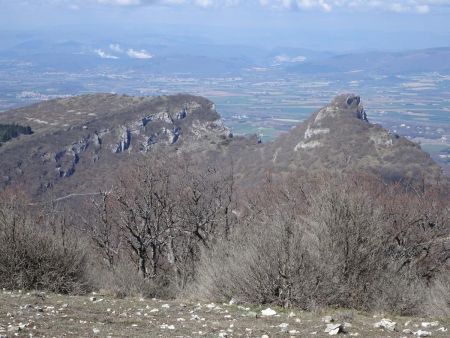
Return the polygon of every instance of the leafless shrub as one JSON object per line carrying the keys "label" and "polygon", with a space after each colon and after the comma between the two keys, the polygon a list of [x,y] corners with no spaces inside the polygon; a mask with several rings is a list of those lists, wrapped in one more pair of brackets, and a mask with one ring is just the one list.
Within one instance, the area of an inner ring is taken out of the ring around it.
{"label": "leafless shrub", "polygon": [[448,269],[449,247],[449,220],[448,206],[442,196],[430,190],[419,193],[407,189],[403,186],[389,186],[368,175],[344,176],[321,175],[303,180],[290,180],[271,183],[258,192],[258,198],[248,198],[244,225],[229,242],[220,244],[212,251],[203,257],[200,269],[198,290],[203,290],[204,295],[214,298],[237,298],[247,302],[270,303],[286,306],[293,304],[308,309],[314,306],[333,306],[347,308],[388,310],[405,314],[423,312],[423,305],[430,297],[429,287],[434,286],[433,295],[442,293],[445,288],[440,276]]}
{"label": "leafless shrub", "polygon": [[423,313],[432,316],[449,316],[450,312],[450,271],[447,270],[439,275],[433,283],[427,288],[426,293],[425,301],[422,305]]}
{"label": "leafless shrub", "polygon": [[83,222],[82,227],[87,236],[92,242],[94,251],[98,254],[109,269],[114,269],[120,257],[120,252],[122,245],[123,237],[114,215],[114,204],[112,203],[113,195],[111,192],[101,191],[98,195],[93,197],[87,205],[85,209],[86,213],[83,218]]}
{"label": "leafless shrub", "polygon": [[311,293],[314,282],[304,277],[312,272],[311,258],[307,249],[308,244],[302,217],[294,211],[302,207],[303,196],[291,194],[270,184],[266,187],[265,194],[256,194],[249,202],[250,213],[238,231],[233,234],[229,241],[218,243],[212,251],[205,254],[200,268],[198,289],[208,297],[217,297],[227,299],[236,298],[242,302],[275,303],[287,306],[305,301]]}
{"label": "leafless shrub", "polygon": [[[143,159],[132,168],[127,167],[119,177],[115,186],[109,193],[103,193],[92,200],[89,216],[84,220],[84,228],[90,238],[94,248],[104,259],[113,276],[118,273],[117,269],[124,270],[124,264],[131,264],[137,273],[150,284],[159,285],[161,290],[167,288],[165,293],[172,294],[180,292],[195,278],[197,265],[202,250],[210,250],[218,239],[225,238],[231,233],[234,217],[232,210],[235,202],[233,188],[234,183],[232,170],[219,169],[210,163],[206,164],[170,155],[158,154],[161,156]],[[134,293],[132,285],[129,292]],[[120,269],[116,263],[120,261]]]}
{"label": "leafless shrub", "polygon": [[354,318],[354,312],[351,310],[339,310],[335,315],[337,321],[340,322],[349,322],[353,320]]}
{"label": "leafless shrub", "polygon": [[85,254],[76,241],[67,239],[64,225],[60,224],[59,231],[51,231],[42,224],[37,223],[38,217],[29,213],[29,205],[22,195],[16,191],[4,190],[0,199],[0,287],[11,289],[40,289],[63,293],[81,293],[88,289],[85,278],[86,266]]}
{"label": "leafless shrub", "polygon": [[134,264],[125,257],[116,262],[115,269],[110,269],[103,265],[90,270],[89,276],[89,280],[93,287],[103,292],[112,294],[116,297],[120,298],[131,297],[138,297],[151,298],[155,297],[165,299],[176,297],[175,291],[176,289],[172,287],[172,283],[170,274],[164,274],[152,279],[145,278],[138,273]]}

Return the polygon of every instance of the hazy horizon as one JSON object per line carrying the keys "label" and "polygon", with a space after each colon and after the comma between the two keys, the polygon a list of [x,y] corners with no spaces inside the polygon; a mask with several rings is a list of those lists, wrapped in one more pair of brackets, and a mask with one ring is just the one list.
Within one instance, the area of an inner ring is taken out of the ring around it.
{"label": "hazy horizon", "polygon": [[[385,51],[395,51],[450,46],[450,1],[431,0],[383,1],[333,0],[271,0],[249,1],[227,0],[218,1],[210,0],[176,0],[154,1],[132,0],[91,0],[79,1],[57,0],[21,1],[0,0],[0,19],[1,49],[8,49],[28,40],[69,41],[112,44],[116,42],[145,45],[167,43],[175,43],[180,38],[184,43],[192,41],[218,45],[243,45],[269,49],[280,47],[303,48],[340,53],[374,50]],[[157,54],[157,47],[147,52]]]}

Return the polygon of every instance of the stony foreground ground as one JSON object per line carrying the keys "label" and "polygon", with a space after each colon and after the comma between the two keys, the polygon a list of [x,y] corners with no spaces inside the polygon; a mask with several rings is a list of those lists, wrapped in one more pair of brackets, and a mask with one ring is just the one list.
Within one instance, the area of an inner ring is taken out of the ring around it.
{"label": "stony foreground ground", "polygon": [[[119,299],[98,294],[80,297],[75,297],[49,294],[0,291],[0,337],[172,337],[330,337],[325,331],[330,325],[346,331],[336,335],[343,337],[415,337],[423,335],[433,337],[450,337],[450,318],[438,319],[395,317],[384,315],[364,314],[347,310],[323,310],[317,313],[309,313],[296,310],[287,310],[275,308],[269,310],[265,307],[250,307],[233,304],[207,304],[191,302],[152,300],[135,298]],[[392,327],[381,328],[373,326],[384,318],[391,320],[384,323],[388,326],[395,322],[395,331],[391,332]]]}

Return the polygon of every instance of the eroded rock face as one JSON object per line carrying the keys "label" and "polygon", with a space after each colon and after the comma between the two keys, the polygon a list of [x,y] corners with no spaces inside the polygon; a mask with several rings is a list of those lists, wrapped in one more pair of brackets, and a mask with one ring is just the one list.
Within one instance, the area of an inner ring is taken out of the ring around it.
{"label": "eroded rock face", "polygon": [[337,118],[341,118],[344,116],[352,117],[356,117],[360,120],[367,122],[369,122],[363,105],[360,97],[356,95],[352,94],[344,94],[336,97],[330,104],[323,108],[319,110],[316,117],[314,122],[317,123],[324,119]]}
{"label": "eroded rock face", "polygon": [[[256,139],[238,137],[231,143],[232,134],[224,125],[212,102],[204,98],[187,95],[152,97],[135,97],[103,94],[50,101],[0,114],[0,122],[14,121],[20,124],[30,124],[35,134],[13,140],[0,148],[0,157],[5,160],[0,167],[0,187],[20,182],[39,194],[50,187],[60,186],[61,191],[78,189],[84,183],[84,188],[97,189],[90,182],[99,182],[105,177],[114,177],[121,161],[127,161],[153,151],[173,151],[205,154],[231,152],[243,177],[264,177],[267,170],[277,173],[299,170],[310,171],[321,170],[352,171],[356,170],[379,173],[387,179],[401,179],[405,177],[425,177],[435,181],[441,177],[442,171],[418,145],[390,133],[378,125],[369,123],[360,97],[352,94],[339,95],[329,104],[311,115],[307,120],[273,142],[258,145]],[[62,123],[50,124],[32,123],[44,115]]]}
{"label": "eroded rock face", "polygon": [[[420,149],[420,146],[402,137],[392,134],[381,126],[370,122],[360,96],[352,94],[344,94],[336,97],[327,105],[313,113],[308,119],[274,141],[261,147],[259,153],[255,152],[255,158],[260,157],[271,162],[271,169],[275,172],[288,172],[292,170],[297,170],[309,172],[329,170],[338,171],[359,172],[363,171],[377,174],[389,181],[396,181],[404,179],[415,179],[423,176],[429,178],[430,183],[443,177],[442,171],[429,155]],[[257,160],[254,159],[247,165],[251,167]],[[256,168],[252,171],[258,172]]]}
{"label": "eroded rock face", "polygon": [[356,116],[357,118],[365,121],[368,122],[367,116],[363,107],[361,104],[361,100],[360,96],[358,96],[351,94],[352,95],[348,95],[345,101],[348,109],[355,110],[356,112]]}
{"label": "eroded rock face", "polygon": [[[15,121],[33,121],[43,116],[50,116],[56,120],[64,120],[65,124],[45,125],[45,129],[37,125],[35,134],[11,143],[1,149],[1,156],[10,159],[7,166],[0,167],[0,186],[18,181],[26,177],[41,188],[54,185],[58,181],[72,176],[76,181],[89,166],[101,168],[113,167],[115,161],[127,160],[123,153],[139,156],[156,148],[173,146],[173,149],[197,148],[200,142],[204,148],[212,147],[232,135],[224,125],[212,102],[204,98],[187,95],[181,95],[154,97],[134,97],[104,94],[98,94],[51,101],[2,114],[1,118],[11,118]],[[87,177],[82,180],[92,179]]]}
{"label": "eroded rock face", "polygon": [[125,126],[121,126],[119,129],[118,133],[119,133],[118,137],[118,141],[117,145],[113,145],[113,152],[118,153],[124,152],[124,151],[129,149],[130,148],[131,140],[131,133],[129,129]]}

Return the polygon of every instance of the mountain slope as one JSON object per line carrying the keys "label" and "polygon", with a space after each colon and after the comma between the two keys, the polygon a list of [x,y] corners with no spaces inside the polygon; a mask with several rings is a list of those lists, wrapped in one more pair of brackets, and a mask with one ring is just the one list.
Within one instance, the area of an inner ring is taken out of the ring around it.
{"label": "mountain slope", "polygon": [[409,180],[425,180],[430,183],[440,180],[443,176],[442,170],[420,146],[402,137],[390,133],[379,125],[370,123],[361,102],[360,97],[350,94],[345,94],[337,97],[328,105],[312,114],[311,117],[274,141],[270,143],[260,146],[259,150],[247,158],[254,157],[247,165],[251,170],[251,175],[262,175],[261,170],[251,164],[259,161],[265,163],[265,169],[274,172],[285,172],[298,170],[313,171],[322,170],[353,171],[357,170],[366,171],[381,175],[386,181]]}
{"label": "mountain slope", "polygon": [[20,137],[5,144],[0,148],[0,156],[2,164],[0,171],[0,185],[22,183],[34,193],[42,193],[50,188],[57,187],[62,191],[78,190],[84,186],[98,189],[101,182],[117,175],[116,169],[120,163],[129,161],[136,157],[167,145],[173,145],[175,149],[188,151],[203,150],[228,142],[231,135],[229,131],[223,124],[214,108],[213,103],[203,98],[187,95],[164,96],[155,98],[145,97],[134,97],[105,94],[97,94],[50,101],[7,112],[0,115],[0,122],[7,121],[31,126],[34,134]]}
{"label": "mountain slope", "polygon": [[206,163],[216,159],[232,158],[237,179],[244,189],[266,176],[268,172],[282,175],[289,172],[342,171],[346,172],[363,171],[381,175],[385,181],[410,181],[434,183],[445,178],[440,167],[419,146],[403,137],[390,133],[379,125],[370,123],[358,96],[347,94],[338,96],[328,105],[312,114],[310,118],[274,141],[266,144],[258,144],[256,138],[233,138],[230,132],[223,124],[211,101],[200,97],[181,95],[154,97],[135,97],[106,94],[96,94],[49,101],[10,111],[0,115],[0,123],[15,123],[32,126],[33,134],[20,136],[0,146],[0,186],[11,184],[21,184],[36,196],[51,190],[57,197],[73,193],[81,194],[94,192],[113,182],[118,173],[146,154],[174,151],[199,158]]}

